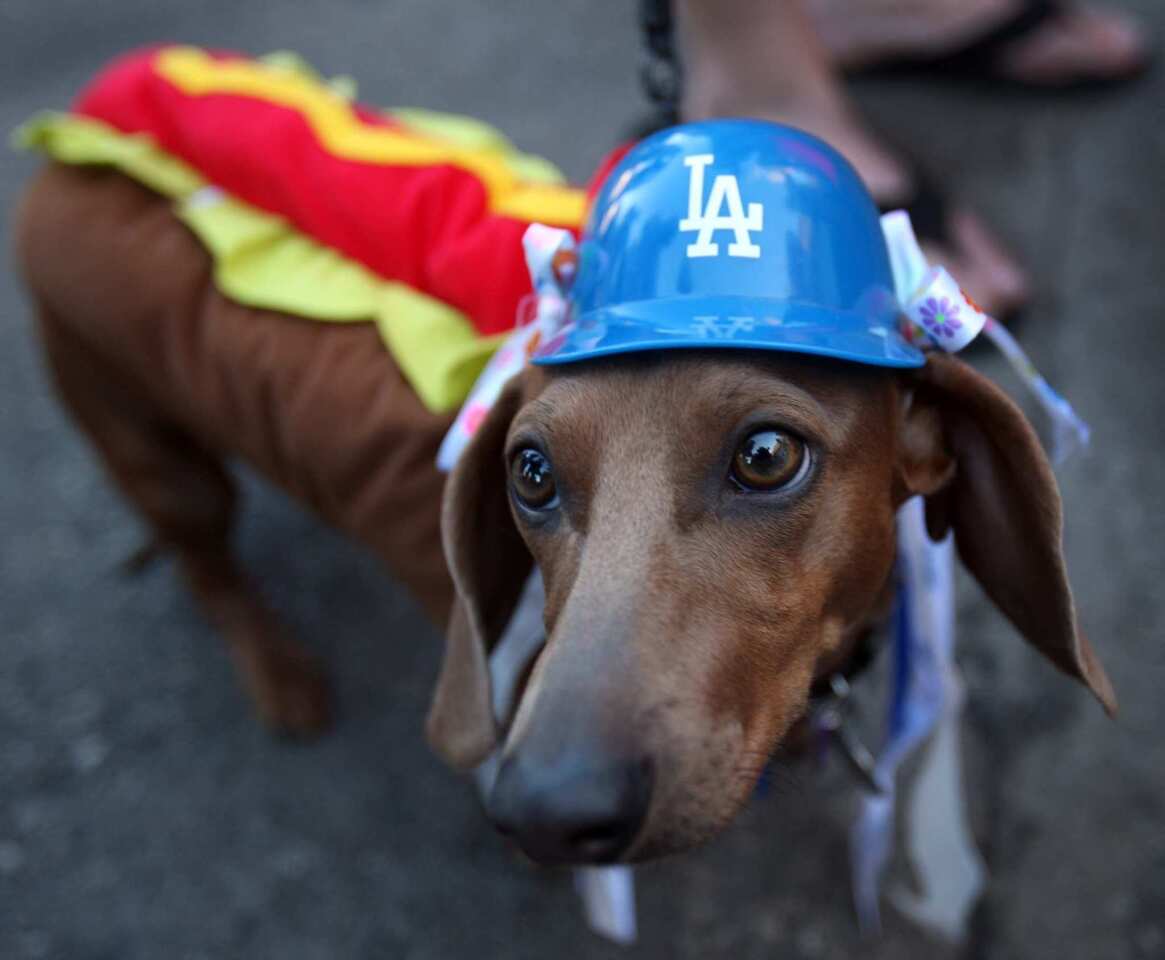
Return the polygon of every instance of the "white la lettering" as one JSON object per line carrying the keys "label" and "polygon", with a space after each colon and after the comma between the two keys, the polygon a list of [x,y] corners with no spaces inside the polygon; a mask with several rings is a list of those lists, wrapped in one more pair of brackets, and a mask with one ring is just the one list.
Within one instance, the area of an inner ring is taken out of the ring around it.
{"label": "white la lettering", "polygon": [[[751,240],[750,232],[762,230],[763,223],[763,206],[756,202],[749,203],[746,217],[737,179],[734,175],[722,174],[715,177],[706,204],[702,210],[705,168],[714,163],[714,154],[702,154],[685,157],[684,164],[690,168],[688,215],[679,222],[680,232],[698,232],[695,241],[687,246],[687,257],[692,258],[710,257],[719,255],[719,245],[712,240],[717,230],[731,230],[735,239],[727,246],[728,256],[754,259],[760,257],[760,246]],[[720,212],[726,203],[728,212],[726,216]]]}

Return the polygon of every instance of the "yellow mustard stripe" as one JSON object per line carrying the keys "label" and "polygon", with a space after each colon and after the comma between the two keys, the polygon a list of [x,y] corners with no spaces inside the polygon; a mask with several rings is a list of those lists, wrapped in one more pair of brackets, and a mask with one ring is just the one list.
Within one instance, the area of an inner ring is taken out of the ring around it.
{"label": "yellow mustard stripe", "polygon": [[387,118],[405,127],[412,133],[419,136],[450,141],[463,149],[474,151],[495,151],[504,161],[507,167],[516,178],[529,184],[565,185],[565,175],[550,161],[537,155],[522,153],[500,131],[483,121],[467,116],[411,107],[395,107],[383,112]]}
{"label": "yellow mustard stripe", "polygon": [[324,148],[341,158],[364,163],[409,166],[450,164],[473,174],[485,185],[490,210],[495,214],[560,226],[580,226],[585,215],[585,192],[564,186],[522,182],[516,178],[496,150],[468,150],[448,141],[432,140],[362,123],[349,104],[332,90],[309,81],[300,74],[244,60],[217,60],[197,48],[173,47],[159,53],[154,66],[160,75],[188,95],[228,94],[255,97],[301,113]]}

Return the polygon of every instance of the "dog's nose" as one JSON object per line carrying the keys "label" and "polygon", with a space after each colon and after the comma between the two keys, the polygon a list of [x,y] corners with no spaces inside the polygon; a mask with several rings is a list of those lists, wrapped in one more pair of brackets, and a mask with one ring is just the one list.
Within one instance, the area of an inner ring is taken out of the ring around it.
{"label": "dog's nose", "polygon": [[614,861],[631,846],[647,814],[653,777],[650,761],[539,764],[517,755],[507,758],[501,766],[487,803],[487,813],[500,831],[514,839],[528,856],[541,863],[605,863]]}

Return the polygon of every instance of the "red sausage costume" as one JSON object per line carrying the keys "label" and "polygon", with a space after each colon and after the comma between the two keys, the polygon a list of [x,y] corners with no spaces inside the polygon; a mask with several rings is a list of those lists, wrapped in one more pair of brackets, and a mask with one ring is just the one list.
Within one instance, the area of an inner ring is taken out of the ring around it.
{"label": "red sausage costume", "polygon": [[[502,333],[513,327],[517,304],[531,289],[520,240],[528,224],[535,221],[578,231],[585,215],[586,194],[565,184],[546,162],[520,155],[495,132],[467,120],[403,111],[388,114],[350,103],[346,96],[299,65],[175,45],[132,53],[113,62],[82,91],[70,113],[44,116],[25,128],[24,141],[70,163],[108,163],[192,208],[180,214],[218,256],[209,238],[238,231],[200,227],[208,217],[201,208],[225,200],[236,210],[278,217],[272,229],[297,232],[297,243],[326,248],[334,265],[337,253],[364,277],[386,282],[394,295],[393,319],[380,324],[383,337],[428,408],[441,411],[455,408]],[[219,274],[242,276],[248,291],[235,297],[251,304],[331,320],[375,319],[343,297],[316,286],[310,304],[290,302],[278,272],[292,285],[295,275],[275,259],[266,265],[245,264]],[[409,316],[435,316],[428,335],[411,320],[401,320],[401,297],[422,309]],[[179,169],[180,187],[153,172],[157,165]],[[262,272],[257,291],[250,279]]]}

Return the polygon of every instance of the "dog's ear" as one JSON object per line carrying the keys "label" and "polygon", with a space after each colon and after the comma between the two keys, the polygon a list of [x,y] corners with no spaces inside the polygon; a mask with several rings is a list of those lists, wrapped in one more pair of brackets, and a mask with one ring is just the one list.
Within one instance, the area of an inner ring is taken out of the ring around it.
{"label": "dog's ear", "polygon": [[497,744],[487,659],[488,653],[510,620],[532,565],[531,557],[511,518],[507,492],[507,470],[503,459],[505,440],[511,420],[524,402],[527,374],[518,374],[507,385],[451,471],[445,490],[442,514],[442,539],[456,595],[447,631],[444,657],[426,724],[426,737],[435,751],[455,769],[469,769],[484,760]]}
{"label": "dog's ear", "polygon": [[911,388],[900,435],[899,484],[901,494],[924,494],[928,531],[937,540],[953,529],[959,556],[990,598],[1028,640],[1063,671],[1086,684],[1111,715],[1117,709],[1113,687],[1086,637],[1078,627],[1062,549],[1062,508],[1055,479],[1036,434],[1019,408],[996,386],[961,360],[935,353],[909,383]]}

